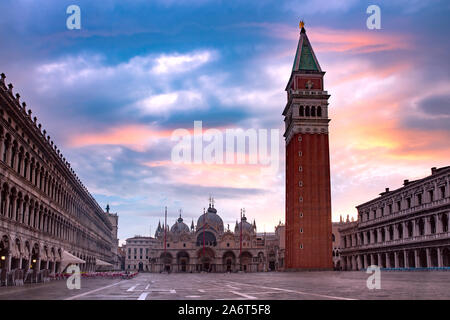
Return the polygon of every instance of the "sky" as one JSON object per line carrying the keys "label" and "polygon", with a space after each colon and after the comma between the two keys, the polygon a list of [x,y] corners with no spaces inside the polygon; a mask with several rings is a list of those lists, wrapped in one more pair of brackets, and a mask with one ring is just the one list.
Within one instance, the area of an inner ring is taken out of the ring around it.
{"label": "sky", "polygon": [[[53,0],[1,0],[0,5],[0,69],[38,118],[83,182],[103,208],[109,203],[111,211],[119,213],[119,237],[122,243],[128,236],[153,234],[167,207],[169,224],[174,223],[181,208],[184,221],[189,225],[201,215],[210,195],[215,198],[215,206],[223,220],[233,228],[241,208],[245,208],[248,219],[255,219],[258,231],[272,232],[275,225],[284,220],[284,122],[281,114],[286,103],[285,87],[290,75],[299,35],[298,22],[303,18],[307,33],[325,76],[325,88],[329,93],[331,179],[333,220],[338,222],[340,216],[357,217],[355,206],[374,198],[387,187],[393,189],[401,187],[404,179],[414,180],[430,174],[430,168],[450,165],[450,36],[450,3],[446,1],[308,1],[127,0],[78,1]],[[174,130],[182,128],[193,133],[194,121],[202,121],[203,130],[214,128],[222,132],[230,128],[279,130],[279,170],[265,172],[263,164],[173,163],[171,155],[176,142],[171,139]],[[368,30],[366,8],[373,3],[381,8],[381,30]],[[81,8],[81,30],[68,30],[66,8],[74,4]]]}

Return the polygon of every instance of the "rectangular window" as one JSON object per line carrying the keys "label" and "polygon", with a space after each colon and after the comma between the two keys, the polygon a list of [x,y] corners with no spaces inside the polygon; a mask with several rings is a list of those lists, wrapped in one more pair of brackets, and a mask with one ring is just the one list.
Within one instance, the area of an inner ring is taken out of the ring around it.
{"label": "rectangular window", "polygon": [[429,193],[429,196],[430,202],[434,201],[434,192],[435,191],[431,190],[427,193]]}
{"label": "rectangular window", "polygon": [[388,206],[388,210],[389,214],[392,214],[392,204],[389,204]]}
{"label": "rectangular window", "polygon": [[397,211],[401,211],[401,201],[397,201]]}
{"label": "rectangular window", "polygon": [[417,194],[417,204],[420,205],[422,204],[422,194]]}
{"label": "rectangular window", "polygon": [[406,201],[407,199],[407,208],[411,208],[411,198],[407,198]]}

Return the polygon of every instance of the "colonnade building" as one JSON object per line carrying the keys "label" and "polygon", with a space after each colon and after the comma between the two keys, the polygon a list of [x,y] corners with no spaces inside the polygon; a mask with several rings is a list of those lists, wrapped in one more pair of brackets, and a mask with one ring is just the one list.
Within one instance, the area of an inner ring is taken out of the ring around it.
{"label": "colonnade building", "polygon": [[16,269],[27,271],[31,269],[36,271],[47,270],[51,273],[61,271],[70,259],[78,260],[82,271],[94,270],[96,266],[114,262],[112,258],[117,244],[117,226],[112,226],[110,219],[87,190],[42,126],[27,108],[25,103],[20,103],[20,94],[13,94],[13,84],[5,85],[5,75],[1,73],[0,84],[0,263],[1,272],[9,272]]}
{"label": "colonnade building", "polygon": [[431,175],[419,180],[411,181],[405,180],[402,188],[391,191],[387,188],[379,197],[358,206],[358,221],[345,223],[340,229],[341,243],[341,265],[344,270],[358,270],[373,265],[377,265],[383,268],[427,268],[450,267],[450,236],[449,227],[450,205],[450,166],[438,168],[431,168]]}

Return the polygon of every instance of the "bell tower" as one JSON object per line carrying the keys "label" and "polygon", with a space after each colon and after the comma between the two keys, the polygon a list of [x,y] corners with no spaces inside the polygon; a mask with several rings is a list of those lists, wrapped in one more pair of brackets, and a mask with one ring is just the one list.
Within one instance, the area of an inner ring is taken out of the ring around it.
{"label": "bell tower", "polygon": [[306,33],[302,20],[300,26],[300,35],[291,75],[286,88],[287,94],[287,103],[283,112],[285,124],[286,162],[286,250],[285,254],[286,270],[332,270],[332,238],[329,143],[328,130],[329,126],[328,109],[328,100],[330,96],[324,89],[323,79],[325,72],[322,71]]}

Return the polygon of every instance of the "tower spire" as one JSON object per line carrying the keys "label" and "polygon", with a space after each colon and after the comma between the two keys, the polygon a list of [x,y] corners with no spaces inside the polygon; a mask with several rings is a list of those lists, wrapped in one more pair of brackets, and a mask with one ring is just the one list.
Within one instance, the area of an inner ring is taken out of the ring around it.
{"label": "tower spire", "polygon": [[300,20],[299,26],[301,30],[295,57],[293,66],[292,71],[298,71],[303,70],[316,71],[320,72],[322,71],[319,64],[305,30],[304,25],[305,25],[303,20]]}

